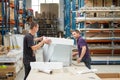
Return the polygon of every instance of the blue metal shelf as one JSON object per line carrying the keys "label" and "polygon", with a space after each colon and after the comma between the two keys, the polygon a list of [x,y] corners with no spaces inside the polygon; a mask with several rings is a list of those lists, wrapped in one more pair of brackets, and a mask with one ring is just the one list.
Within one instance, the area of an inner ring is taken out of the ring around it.
{"label": "blue metal shelf", "polygon": [[[2,7],[1,13],[2,11],[2,17],[1,26],[1,30],[0,31],[2,35],[2,39],[3,41],[3,36],[8,32],[10,32],[10,28],[11,24],[15,27],[17,29],[15,33],[19,33],[19,17],[18,19],[19,15],[19,0],[14,0],[14,7],[11,7],[10,4],[10,0],[0,0],[0,1],[2,4],[1,8]],[[10,18],[10,8],[13,8],[14,10],[14,18],[15,24],[14,22],[12,23],[11,23]],[[23,12],[23,19],[26,15],[25,16],[26,12],[25,14],[26,6],[26,0],[23,0],[23,8],[24,12],[23,10],[24,14]],[[25,23],[24,19],[23,22],[24,23]]]}
{"label": "blue metal shelf", "polygon": [[15,33],[19,33],[19,18],[18,20],[19,15],[18,10],[19,12],[19,0],[14,0],[14,6],[15,4],[14,11],[14,17],[15,23],[14,27],[17,29]]}
{"label": "blue metal shelf", "polygon": [[64,6],[65,4],[64,9],[64,23],[65,29],[64,27],[65,31],[65,37],[69,37],[70,35],[70,15],[71,5],[70,1],[71,3],[71,0],[64,0]]}
{"label": "blue metal shelf", "polygon": [[[64,6],[65,4],[64,13],[64,23],[65,29],[64,27],[65,31],[65,37],[70,37],[71,35],[70,30],[75,30],[76,28],[76,23],[75,16],[76,18],[76,13],[72,11],[76,11],[76,0],[64,0]],[[84,0],[78,0],[78,9],[79,9],[84,6]],[[84,28],[84,22],[80,22],[79,24],[78,22],[78,28]],[[80,16],[84,16],[84,14],[80,14]],[[71,18],[72,16],[72,20]]]}
{"label": "blue metal shelf", "polygon": [[[84,6],[84,0],[78,0],[78,9],[79,9]],[[81,22],[77,25],[79,25],[79,28],[84,28],[84,22]],[[84,16],[84,14],[80,14],[80,16]]]}
{"label": "blue metal shelf", "polygon": [[26,0],[23,0],[23,16],[22,14],[23,18],[23,24],[25,24],[26,20],[25,21],[26,17]]}
{"label": "blue metal shelf", "polygon": [[72,5],[71,3],[72,8],[71,12],[72,12],[72,30],[75,30],[76,28],[76,23],[75,16],[76,18],[76,13],[72,11],[77,11],[76,10],[76,0],[72,0]]}

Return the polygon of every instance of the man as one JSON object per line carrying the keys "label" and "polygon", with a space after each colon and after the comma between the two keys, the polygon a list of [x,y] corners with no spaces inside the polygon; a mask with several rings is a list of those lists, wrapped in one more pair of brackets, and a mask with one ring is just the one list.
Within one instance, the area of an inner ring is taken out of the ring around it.
{"label": "man", "polygon": [[[51,40],[47,39],[48,38],[42,39],[41,37],[39,38],[35,38],[34,40],[34,36],[35,34],[38,30],[38,24],[37,24],[33,22],[30,24],[30,28],[29,33],[26,34],[24,38],[24,42],[23,45],[24,43],[23,54],[23,62],[25,71],[25,75],[24,80],[26,80],[27,77],[31,69],[30,64],[30,62],[32,62],[36,61],[35,56],[35,52],[34,54],[35,50],[36,50],[43,46],[45,44],[50,44]],[[35,41],[42,41],[40,42],[39,43],[35,45],[34,42]]]}
{"label": "man", "polygon": [[77,42],[78,52],[73,52],[72,55],[73,56],[77,55],[78,53],[79,57],[77,60],[77,61],[79,64],[82,60],[84,62],[86,67],[90,69],[91,69],[91,59],[89,50],[86,42],[80,35],[80,31],[79,30],[76,30],[72,31],[72,34],[74,38],[75,38]]}

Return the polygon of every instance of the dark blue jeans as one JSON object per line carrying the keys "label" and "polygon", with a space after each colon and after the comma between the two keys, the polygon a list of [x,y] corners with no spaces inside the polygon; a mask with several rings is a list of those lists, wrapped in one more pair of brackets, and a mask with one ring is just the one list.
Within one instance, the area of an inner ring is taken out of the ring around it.
{"label": "dark blue jeans", "polygon": [[88,57],[84,59],[82,59],[82,63],[83,61],[85,65],[88,69],[91,69],[91,59],[92,58]]}

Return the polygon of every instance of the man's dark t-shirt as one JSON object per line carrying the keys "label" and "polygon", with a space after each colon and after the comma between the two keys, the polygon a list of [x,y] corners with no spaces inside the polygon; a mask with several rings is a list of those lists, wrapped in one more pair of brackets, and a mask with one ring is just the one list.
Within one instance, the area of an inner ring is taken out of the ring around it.
{"label": "man's dark t-shirt", "polygon": [[35,45],[34,44],[34,36],[31,34],[29,33],[25,35],[23,44],[24,44],[23,48],[24,46],[23,51],[23,63],[26,64],[30,64],[28,63],[36,61],[35,58],[34,52],[31,48],[31,46]]}

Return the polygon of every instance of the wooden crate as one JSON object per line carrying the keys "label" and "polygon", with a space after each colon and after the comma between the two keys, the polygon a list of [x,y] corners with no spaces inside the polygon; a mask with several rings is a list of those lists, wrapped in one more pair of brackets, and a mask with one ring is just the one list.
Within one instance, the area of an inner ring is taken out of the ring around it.
{"label": "wooden crate", "polygon": [[5,67],[4,68],[0,68],[0,80],[14,80],[16,76],[15,69],[16,68],[12,65],[4,65]]}

